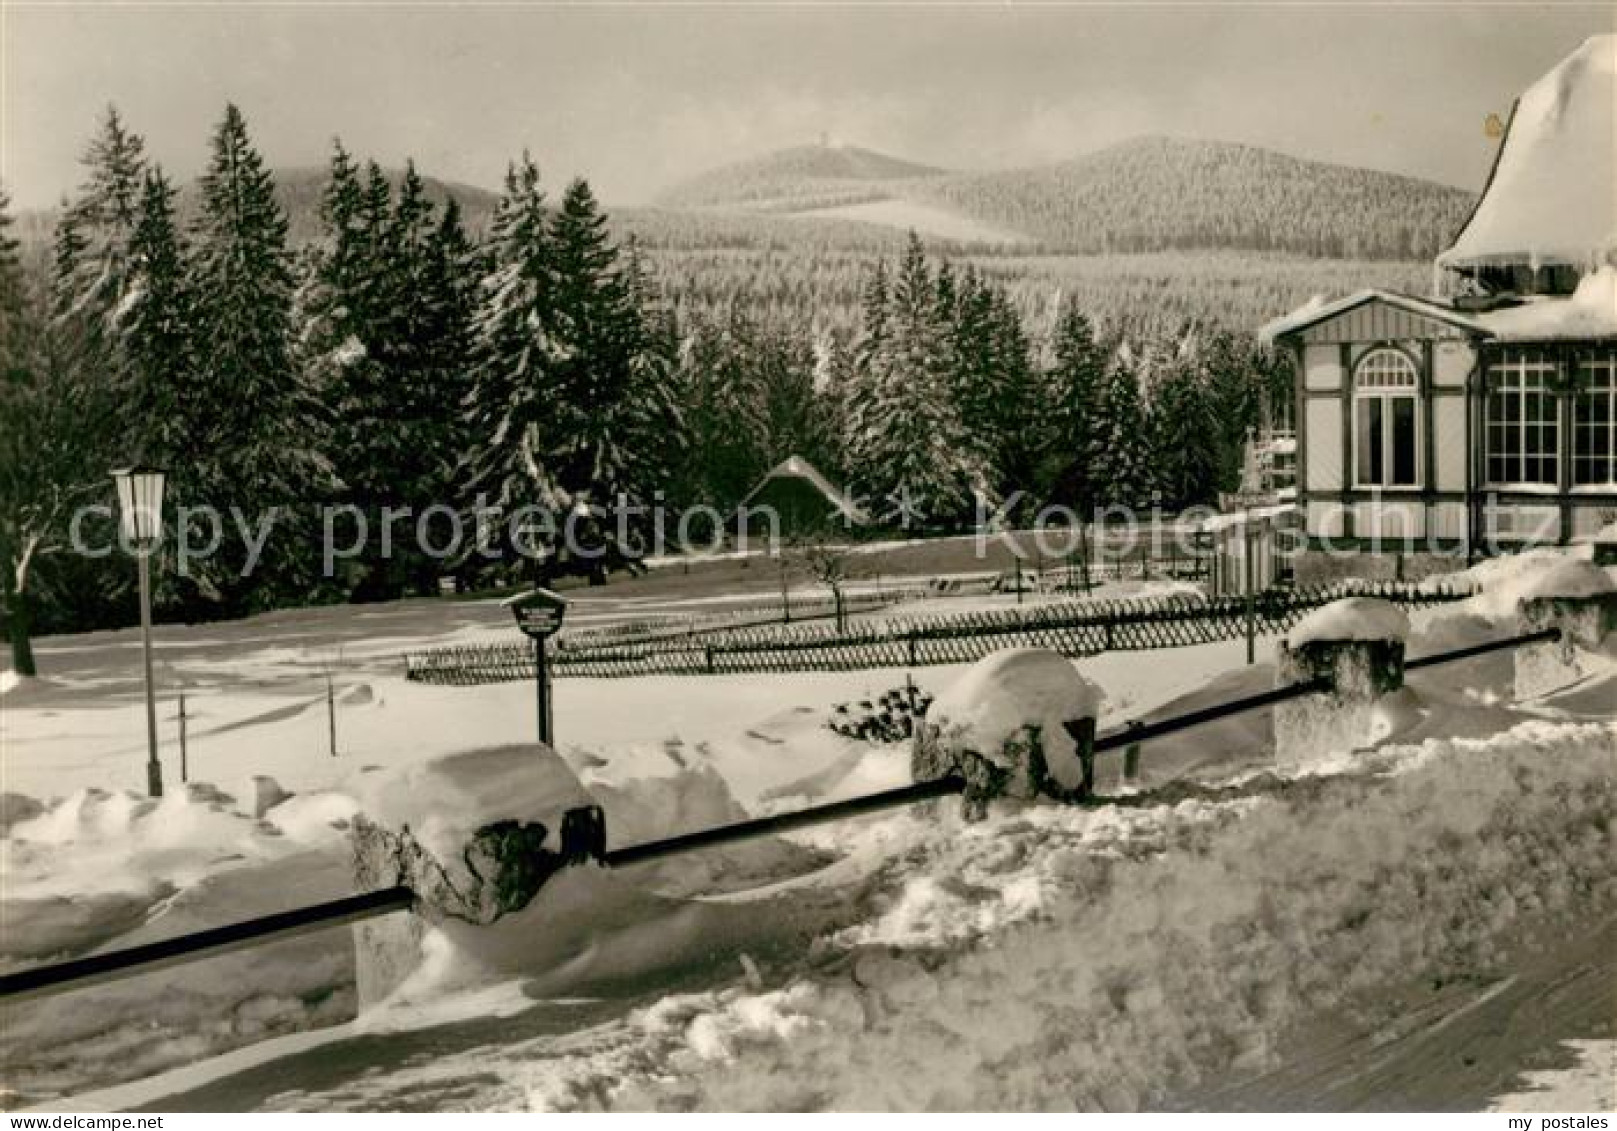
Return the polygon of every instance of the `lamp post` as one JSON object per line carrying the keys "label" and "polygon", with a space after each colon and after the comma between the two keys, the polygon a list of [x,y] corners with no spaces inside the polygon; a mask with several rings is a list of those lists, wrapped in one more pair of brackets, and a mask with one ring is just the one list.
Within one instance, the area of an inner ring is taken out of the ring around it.
{"label": "lamp post", "polygon": [[162,503],[166,476],[163,470],[144,467],[133,467],[112,472],[119,498],[121,531],[126,544],[137,559],[146,701],[148,747],[147,779],[149,796],[159,797],[163,794],[162,771],[158,756],[156,711],[151,638],[151,605],[149,563],[150,556],[160,542],[162,534]]}

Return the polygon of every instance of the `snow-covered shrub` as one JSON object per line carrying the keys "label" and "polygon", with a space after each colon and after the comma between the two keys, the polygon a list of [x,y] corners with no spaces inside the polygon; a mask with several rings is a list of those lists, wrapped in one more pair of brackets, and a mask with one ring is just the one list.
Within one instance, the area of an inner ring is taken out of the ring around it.
{"label": "snow-covered shrub", "polygon": [[1004,796],[1028,800],[1038,797],[1075,797],[1087,786],[1086,751],[1081,751],[1065,724],[1098,718],[1102,698],[1099,688],[1081,675],[1071,661],[1057,653],[1036,647],[998,651],[980,660],[933,702],[914,738],[911,772],[917,782],[955,774],[968,782],[963,810],[970,820],[984,816],[989,799]]}
{"label": "snow-covered shrub", "polygon": [[904,741],[912,737],[916,722],[925,715],[934,698],[909,681],[904,686],[891,689],[873,701],[869,699],[836,705],[827,727],[841,736],[860,741],[887,744]]}

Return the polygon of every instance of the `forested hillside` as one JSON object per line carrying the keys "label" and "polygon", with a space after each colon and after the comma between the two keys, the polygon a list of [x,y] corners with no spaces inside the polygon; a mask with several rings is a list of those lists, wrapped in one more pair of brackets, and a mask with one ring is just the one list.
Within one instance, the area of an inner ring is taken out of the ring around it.
{"label": "forested hillside", "polygon": [[728,165],[697,176],[663,195],[660,203],[670,208],[693,208],[740,205],[785,210],[885,198],[890,194],[885,186],[897,182],[942,176],[945,171],[856,147],[821,145],[789,148],[756,159]]}
{"label": "forested hillside", "polygon": [[985,223],[1020,231],[1049,247],[1072,252],[1124,252],[1187,249],[1280,250],[1321,257],[1430,259],[1451,239],[1475,200],[1470,192],[1404,176],[1308,161],[1260,148],[1210,141],[1149,138],[1125,143],[1073,161],[1044,168],[953,177],[914,185],[918,197],[954,207]]}
{"label": "forested hillside", "polygon": [[[1282,251],[1328,258],[1429,259],[1445,246],[1469,211],[1475,195],[1463,190],[1390,173],[1308,161],[1273,151],[1225,142],[1154,137],[1132,140],[1060,164],[992,172],[902,174],[907,163],[839,149],[795,150],[703,175],[667,195],[668,204],[702,209],[705,216],[720,210],[813,215],[877,200],[942,208],[980,226],[1016,237],[1023,251],[1093,254],[1180,250]],[[862,154],[873,172],[865,177],[840,176],[847,152]]]}

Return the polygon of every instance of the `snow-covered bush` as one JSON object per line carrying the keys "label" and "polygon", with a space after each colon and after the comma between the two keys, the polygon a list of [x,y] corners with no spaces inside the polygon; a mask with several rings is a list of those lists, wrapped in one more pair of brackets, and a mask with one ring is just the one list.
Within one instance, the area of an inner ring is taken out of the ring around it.
{"label": "snow-covered bush", "polygon": [[1081,675],[1069,659],[1046,649],[1020,648],[996,652],[979,661],[933,701],[914,740],[911,771],[918,782],[957,773],[968,782],[963,809],[970,820],[982,817],[991,798],[1006,796],[1027,800],[1040,796],[1075,797],[1087,786],[1085,758],[1065,724],[1098,718],[1102,698],[1099,688]]}
{"label": "snow-covered bush", "polygon": [[859,741],[878,743],[896,743],[912,738],[917,720],[925,716],[933,701],[933,696],[917,688],[912,681],[903,686],[891,689],[873,701],[869,699],[836,705],[827,727],[836,734]]}

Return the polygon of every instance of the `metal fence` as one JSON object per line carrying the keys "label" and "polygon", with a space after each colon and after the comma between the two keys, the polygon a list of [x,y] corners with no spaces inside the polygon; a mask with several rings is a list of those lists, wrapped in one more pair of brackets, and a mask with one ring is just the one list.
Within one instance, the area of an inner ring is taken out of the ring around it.
{"label": "metal fence", "polygon": [[[1455,586],[1392,582],[1345,582],[1306,590],[1270,590],[1249,598],[1231,595],[1202,600],[1188,595],[1108,601],[1067,601],[994,610],[856,622],[842,627],[824,623],[722,629],[699,635],[645,639],[630,643],[556,647],[548,654],[551,673],[558,677],[618,678],[653,675],[698,675],[838,671],[966,663],[1007,647],[1042,647],[1073,657],[1113,651],[1170,648],[1286,631],[1310,610],[1348,596],[1374,596],[1412,607],[1463,599],[1470,591]],[[449,646],[409,653],[404,657],[409,680],[461,686],[535,678],[533,648],[524,640],[479,645]]]}

